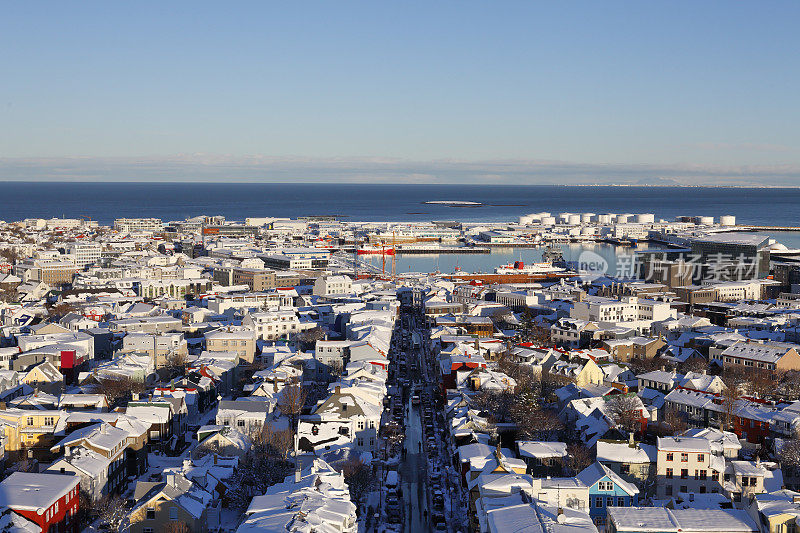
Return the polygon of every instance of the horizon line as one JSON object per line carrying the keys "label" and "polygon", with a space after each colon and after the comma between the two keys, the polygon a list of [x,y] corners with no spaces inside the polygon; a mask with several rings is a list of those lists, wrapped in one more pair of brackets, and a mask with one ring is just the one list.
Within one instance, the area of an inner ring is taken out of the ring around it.
{"label": "horizon line", "polygon": [[306,185],[389,186],[401,185],[416,186],[499,187],[549,187],[572,188],[595,187],[638,188],[698,188],[721,189],[800,189],[800,185],[742,184],[688,184],[674,183],[664,184],[660,183],[650,184],[604,183],[529,183],[525,184],[505,183],[459,183],[455,182],[433,183],[407,182],[402,181],[392,182],[385,181],[369,183],[358,181],[283,181],[227,180],[209,180],[205,179],[195,180],[188,179],[166,180],[108,180],[100,179],[90,180],[54,179],[39,179],[35,180],[21,179],[0,179],[0,184],[112,184],[151,184],[156,185],[179,184],[222,184],[245,185]]}

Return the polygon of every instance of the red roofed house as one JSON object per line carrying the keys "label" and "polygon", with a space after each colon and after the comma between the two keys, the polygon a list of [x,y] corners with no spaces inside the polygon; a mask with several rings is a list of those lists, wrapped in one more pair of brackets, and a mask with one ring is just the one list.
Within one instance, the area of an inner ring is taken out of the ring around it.
{"label": "red roofed house", "polygon": [[45,532],[76,533],[82,529],[76,517],[79,509],[79,489],[80,477],[72,475],[15,472],[0,483],[0,507],[7,507],[16,513],[36,524]]}

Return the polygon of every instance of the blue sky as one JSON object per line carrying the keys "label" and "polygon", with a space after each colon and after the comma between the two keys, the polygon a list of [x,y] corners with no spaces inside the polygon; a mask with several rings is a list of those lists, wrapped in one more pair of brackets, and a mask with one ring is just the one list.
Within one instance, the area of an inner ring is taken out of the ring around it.
{"label": "blue sky", "polygon": [[177,179],[285,181],[302,180],[576,183],[676,180],[681,183],[761,183],[800,185],[800,43],[798,2],[303,2],[194,2],[6,2],[0,25],[0,179]]}

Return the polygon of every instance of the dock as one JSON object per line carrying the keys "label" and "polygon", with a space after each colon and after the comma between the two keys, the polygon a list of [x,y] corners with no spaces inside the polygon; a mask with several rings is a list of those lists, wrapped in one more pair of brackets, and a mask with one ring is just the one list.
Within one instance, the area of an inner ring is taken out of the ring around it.
{"label": "dock", "polygon": [[736,226],[734,231],[785,231],[787,232],[800,231],[800,227],[792,226],[761,226],[749,225],[745,226]]}
{"label": "dock", "polygon": [[561,279],[572,278],[578,274],[574,272],[564,272],[562,273],[530,274],[479,274],[461,273],[445,275],[440,277],[453,281],[468,282],[478,282],[484,284],[504,284],[527,283],[550,281],[556,282]]}
{"label": "dock", "polygon": [[429,246],[404,246],[395,248],[395,253],[399,255],[404,254],[486,254],[491,253],[491,249],[484,246],[437,246],[433,247]]}

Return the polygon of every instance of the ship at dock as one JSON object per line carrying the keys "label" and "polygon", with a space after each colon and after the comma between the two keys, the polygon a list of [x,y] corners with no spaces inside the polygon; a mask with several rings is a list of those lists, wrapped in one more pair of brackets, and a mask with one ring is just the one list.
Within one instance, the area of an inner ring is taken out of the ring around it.
{"label": "ship at dock", "polygon": [[494,274],[518,274],[539,275],[557,273],[561,273],[565,270],[554,265],[550,261],[531,263],[526,265],[523,261],[515,261],[515,262],[503,265],[494,269]]}
{"label": "ship at dock", "polygon": [[364,245],[357,248],[357,255],[385,255],[394,256],[396,252],[394,247],[378,246],[368,245]]}

